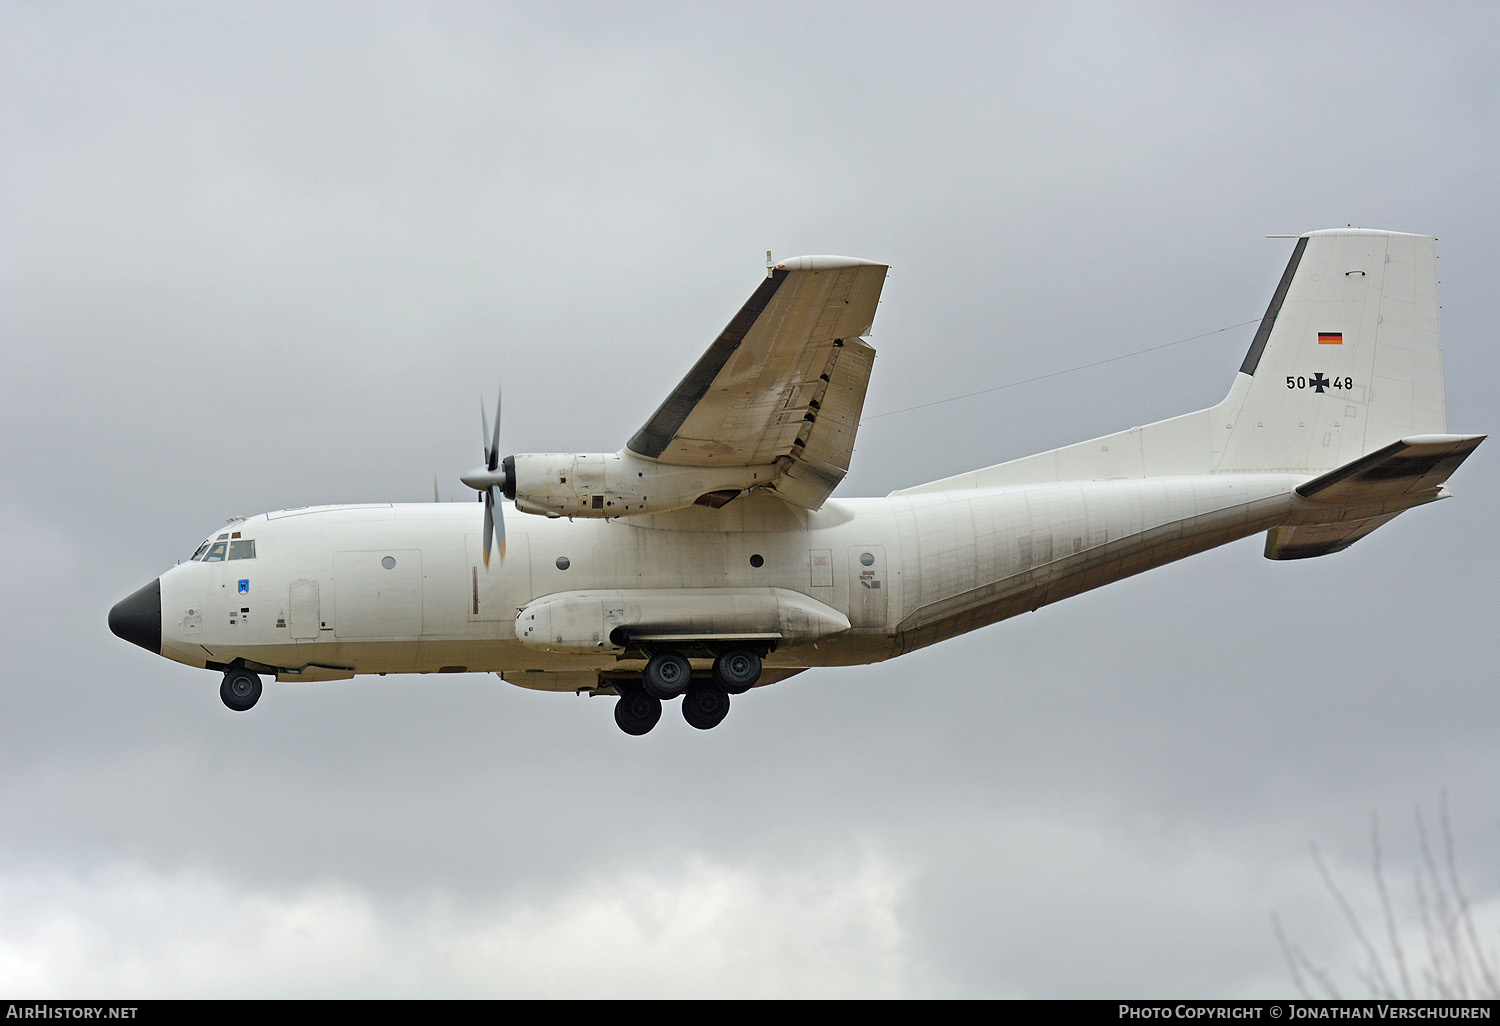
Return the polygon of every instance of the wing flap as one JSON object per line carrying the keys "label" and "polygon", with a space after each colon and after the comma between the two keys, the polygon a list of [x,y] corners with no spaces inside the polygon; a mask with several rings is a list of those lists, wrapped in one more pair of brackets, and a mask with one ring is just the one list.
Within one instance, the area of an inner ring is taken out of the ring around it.
{"label": "wing flap", "polygon": [[840,257],[802,257],[780,263],[626,447],[634,454],[673,465],[714,467],[783,465],[788,478],[783,498],[816,509],[847,469],[875,350],[858,338],[871,327],[887,270],[886,265]]}
{"label": "wing flap", "polygon": [[818,509],[848,471],[875,355],[874,349],[859,339],[850,339],[834,350],[822,389],[810,403],[809,417],[804,417],[803,429],[794,441],[791,456],[783,474],[772,486],[772,490],[787,501],[809,509]]}

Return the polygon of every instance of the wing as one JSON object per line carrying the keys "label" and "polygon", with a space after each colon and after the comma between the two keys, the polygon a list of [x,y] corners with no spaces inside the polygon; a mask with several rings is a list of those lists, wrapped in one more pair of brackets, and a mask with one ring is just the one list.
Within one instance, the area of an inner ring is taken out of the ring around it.
{"label": "wing", "polygon": [[875,352],[861,337],[870,330],[888,266],[839,256],[798,257],[778,264],[735,317],[627,446],[631,453],[666,464],[702,467],[779,466],[782,472],[769,488],[796,505],[817,510],[847,471]]}

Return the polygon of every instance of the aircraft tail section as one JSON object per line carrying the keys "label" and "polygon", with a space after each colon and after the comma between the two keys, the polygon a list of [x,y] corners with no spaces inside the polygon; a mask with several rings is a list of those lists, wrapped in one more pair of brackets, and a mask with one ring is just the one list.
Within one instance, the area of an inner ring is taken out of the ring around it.
{"label": "aircraft tail section", "polygon": [[1219,472],[1314,472],[1338,468],[1402,438],[1446,432],[1437,292],[1435,241],[1432,237],[1359,229],[1316,231],[1300,237],[1228,397],[1212,411],[1219,432],[1212,469]]}
{"label": "aircraft tail section", "polygon": [[1435,241],[1432,237],[1363,229],[1333,229],[1300,235],[1248,352],[1225,399],[1214,407],[893,493],[902,494],[1090,480],[1233,474],[1314,475],[1334,470],[1400,440],[1446,432],[1437,293]]}

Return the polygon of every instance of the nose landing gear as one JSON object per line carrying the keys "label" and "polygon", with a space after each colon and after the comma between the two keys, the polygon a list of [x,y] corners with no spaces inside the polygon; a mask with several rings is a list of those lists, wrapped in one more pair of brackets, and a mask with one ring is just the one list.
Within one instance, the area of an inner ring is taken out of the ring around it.
{"label": "nose landing gear", "polygon": [[226,671],[220,690],[221,699],[228,708],[235,711],[246,711],[255,705],[262,693],[262,685],[259,675],[243,668],[232,668]]}

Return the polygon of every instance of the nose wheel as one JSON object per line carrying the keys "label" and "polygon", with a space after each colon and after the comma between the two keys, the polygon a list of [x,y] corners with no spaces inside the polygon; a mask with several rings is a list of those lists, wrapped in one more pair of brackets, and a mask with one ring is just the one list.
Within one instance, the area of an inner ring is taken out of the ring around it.
{"label": "nose wheel", "polygon": [[251,671],[240,668],[226,671],[220,690],[221,699],[228,708],[235,711],[247,711],[256,704],[262,694],[262,684],[259,676]]}

